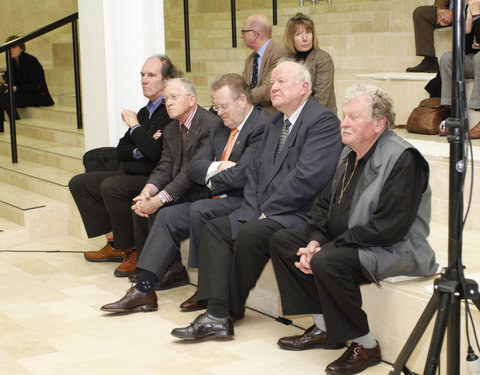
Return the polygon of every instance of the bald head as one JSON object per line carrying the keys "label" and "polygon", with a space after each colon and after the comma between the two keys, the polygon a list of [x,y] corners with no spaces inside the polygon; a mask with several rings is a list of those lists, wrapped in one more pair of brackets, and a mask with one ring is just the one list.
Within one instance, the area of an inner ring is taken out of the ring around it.
{"label": "bald head", "polygon": [[268,17],[263,14],[254,14],[250,16],[246,20],[245,24],[248,25],[248,29],[253,29],[257,32],[267,37],[267,39],[271,37],[272,29],[270,22],[268,18]]}
{"label": "bald head", "polygon": [[272,28],[269,20],[266,15],[260,14],[253,14],[248,17],[244,23],[241,37],[244,41],[246,46],[254,50],[254,51],[258,51],[261,47],[267,40],[271,38]]}

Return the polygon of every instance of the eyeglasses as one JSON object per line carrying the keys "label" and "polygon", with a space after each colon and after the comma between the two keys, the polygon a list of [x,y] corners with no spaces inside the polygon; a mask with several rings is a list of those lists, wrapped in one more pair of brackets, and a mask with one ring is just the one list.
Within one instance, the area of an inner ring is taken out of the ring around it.
{"label": "eyeglasses", "polygon": [[185,95],[189,96],[192,94],[179,94],[175,95],[176,94],[169,96],[164,96],[164,99],[165,103],[169,101],[176,101],[178,100],[180,96]]}
{"label": "eyeglasses", "polygon": [[219,112],[220,110],[223,112],[225,112],[231,104],[237,100],[240,96],[238,96],[232,100],[233,101],[227,104],[221,104],[217,105],[213,104],[212,107],[212,108],[215,112]]}
{"label": "eyeglasses", "polygon": [[248,32],[255,32],[256,34],[256,30],[250,29],[241,29],[241,34],[244,34]]}

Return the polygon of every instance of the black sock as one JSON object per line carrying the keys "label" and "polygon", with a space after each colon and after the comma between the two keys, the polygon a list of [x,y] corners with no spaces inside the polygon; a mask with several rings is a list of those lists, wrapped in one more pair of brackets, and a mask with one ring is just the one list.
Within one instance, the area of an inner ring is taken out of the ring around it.
{"label": "black sock", "polygon": [[156,282],[158,282],[158,277],[153,273],[149,271],[145,270],[137,270],[139,271],[139,275],[138,280],[135,286],[135,288],[144,293],[146,293],[154,291],[154,287]]}
{"label": "black sock", "polygon": [[217,318],[224,318],[228,316],[229,315],[229,311],[227,306],[222,301],[215,299],[209,299],[208,302],[207,308],[207,312],[211,315]]}
{"label": "black sock", "polygon": [[107,243],[114,249],[115,249],[114,242],[114,240],[108,240]]}

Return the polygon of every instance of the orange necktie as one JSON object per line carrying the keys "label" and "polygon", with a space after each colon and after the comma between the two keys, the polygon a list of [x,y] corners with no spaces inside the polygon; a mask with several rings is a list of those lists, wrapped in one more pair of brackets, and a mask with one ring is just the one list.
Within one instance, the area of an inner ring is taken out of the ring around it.
{"label": "orange necktie", "polygon": [[235,128],[230,130],[232,131],[231,132],[224,150],[221,156],[220,161],[224,161],[228,160],[230,156],[233,149],[238,131],[238,130],[239,129]]}
{"label": "orange necktie", "polygon": [[[221,156],[220,161],[227,161],[230,156],[233,149],[238,131],[238,130],[239,129],[235,128],[230,130],[232,131],[231,132],[224,150]],[[211,197],[213,198],[220,198],[219,194],[214,196]]]}

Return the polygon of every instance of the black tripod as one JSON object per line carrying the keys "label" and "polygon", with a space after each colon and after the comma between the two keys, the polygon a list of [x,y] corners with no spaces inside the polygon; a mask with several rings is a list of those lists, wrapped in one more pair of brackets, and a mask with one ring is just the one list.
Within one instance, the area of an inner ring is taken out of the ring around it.
{"label": "black tripod", "polygon": [[402,371],[407,375],[412,373],[405,367],[406,363],[436,312],[437,314],[423,375],[434,375],[437,368],[445,333],[447,330],[447,375],[460,375],[460,306],[461,300],[471,299],[480,311],[480,300],[477,283],[472,280],[465,280],[463,274],[464,268],[461,262],[463,219],[463,186],[466,164],[464,160],[464,135],[468,125],[464,75],[465,37],[465,7],[464,0],[454,0],[453,41],[452,98],[452,118],[447,119],[447,126],[449,130],[448,140],[450,145],[449,182],[449,225],[448,262],[449,266],[443,269],[441,277],[434,282],[434,293],[389,373],[391,375],[399,375]]}

